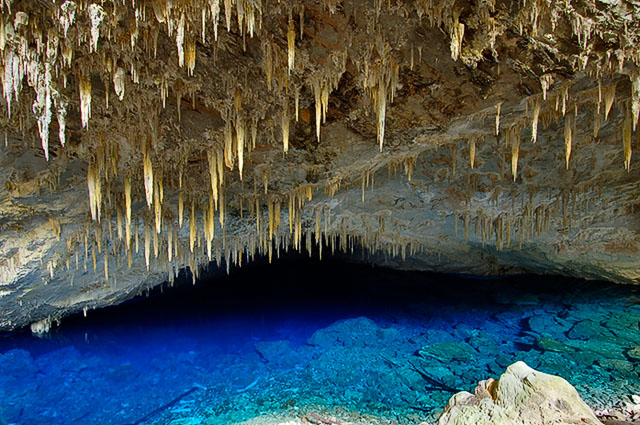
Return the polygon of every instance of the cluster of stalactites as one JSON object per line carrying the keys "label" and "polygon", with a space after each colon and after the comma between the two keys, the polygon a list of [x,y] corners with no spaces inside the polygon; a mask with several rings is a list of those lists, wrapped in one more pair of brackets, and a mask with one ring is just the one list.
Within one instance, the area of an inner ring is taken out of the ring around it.
{"label": "cluster of stalactites", "polygon": [[473,211],[453,212],[454,228],[454,236],[458,239],[460,224],[463,228],[464,241],[469,241],[471,228],[473,227],[474,237],[480,240],[482,248],[493,239],[496,250],[513,249],[512,243],[514,236],[518,236],[520,250],[525,242],[550,230],[555,213],[567,212],[559,207],[557,202],[534,204],[530,201],[524,205],[520,214],[515,214],[508,212],[497,212],[493,214],[483,209]]}
{"label": "cluster of stalactites", "polygon": [[[375,216],[381,231],[363,234],[353,233],[350,229],[349,218],[345,216],[332,217],[331,208],[321,203],[305,217],[301,216],[304,203],[312,198],[313,187],[306,187],[290,193],[288,217],[291,229],[289,233],[277,231],[282,219],[281,201],[277,199],[267,200],[265,209],[259,201],[247,202],[249,215],[256,221],[257,230],[248,237],[225,233],[224,229],[214,238],[216,231],[212,219],[212,200],[197,210],[192,203],[188,235],[181,231],[177,223],[171,219],[165,222],[161,233],[153,232],[151,220],[145,215],[133,219],[131,243],[123,241],[123,223],[121,209],[98,225],[88,226],[83,231],[71,236],[67,241],[66,268],[70,267],[70,259],[75,258],[76,269],[83,267],[86,273],[90,263],[97,272],[99,261],[103,262],[105,284],[110,285],[109,269],[115,264],[119,269],[125,260],[128,267],[132,267],[134,258],[140,255],[144,258],[147,270],[166,271],[171,283],[183,268],[190,268],[195,283],[201,270],[214,260],[221,268],[225,262],[228,272],[230,265],[241,266],[245,257],[248,262],[256,255],[266,255],[269,260],[290,248],[300,251],[306,250],[311,255],[315,248],[321,260],[324,248],[329,248],[332,254],[339,250],[352,253],[356,245],[372,252],[382,252],[388,255],[399,256],[414,255],[423,248],[417,240],[395,236],[390,239],[385,237],[385,216]],[[48,263],[48,272],[53,279],[55,270],[63,261]]]}
{"label": "cluster of stalactites", "polygon": [[[551,96],[547,95],[548,85],[542,95],[535,95],[526,101],[527,108],[526,117],[530,120],[531,138],[532,143],[537,143],[539,122],[542,121],[545,128],[552,122],[563,121],[564,167],[569,170],[576,130],[579,108],[584,105],[593,106],[593,137],[597,138],[599,130],[604,121],[608,120],[616,97],[616,83],[604,87],[599,79],[597,88],[588,90],[577,94],[575,99],[570,99],[570,84],[564,84],[554,91]],[[637,131],[637,123],[640,100],[640,79],[634,74],[632,78],[632,92],[629,100],[619,102],[623,117],[622,129],[624,165],[625,169],[630,170],[632,147],[632,132]],[[503,103],[496,104],[495,129],[496,136],[504,132],[506,146],[511,148],[511,169],[514,182],[517,178],[517,173],[520,148],[520,135],[526,124],[525,120],[521,118],[517,119],[503,132],[500,128],[500,114]],[[470,148],[471,164],[472,169],[475,156],[475,144],[471,144]]]}
{"label": "cluster of stalactites", "polygon": [[[289,235],[284,235],[278,232],[283,213],[281,198],[268,196],[264,204],[257,195],[246,204],[251,216],[256,222],[256,232],[247,243],[225,235],[223,219],[224,215],[221,197],[224,167],[232,168],[225,157],[225,149],[213,147],[206,152],[211,186],[207,200],[191,199],[188,238],[182,235],[184,207],[183,191],[178,192],[177,219],[173,206],[166,205],[159,210],[155,207],[163,200],[162,179],[154,174],[151,166],[145,174],[153,184],[144,184],[153,189],[147,199],[152,199],[153,212],[131,219],[131,179],[128,175],[124,181],[124,207],[118,205],[114,208],[118,242],[124,238],[124,245],[113,244],[110,251],[104,253],[105,278],[108,279],[109,262],[118,261],[126,255],[130,265],[133,252],[138,252],[139,239],[143,240],[144,256],[147,267],[161,268],[164,263],[172,279],[182,267],[190,267],[196,277],[199,267],[215,258],[219,265],[224,260],[228,263],[241,264],[243,254],[250,257],[257,254],[266,254],[270,258],[282,248],[310,249],[313,233],[321,253],[323,244],[328,245],[336,240],[346,241],[350,238],[349,227],[345,225],[329,234],[326,230],[331,219],[325,215],[323,227],[320,208],[315,210],[315,221],[305,220],[305,203],[313,198],[313,186],[309,185],[293,190],[289,195],[288,206]],[[476,233],[484,243],[494,237],[497,249],[510,248],[513,232],[520,235],[520,244],[548,229],[554,213],[558,211],[557,206],[542,204],[537,207],[527,206],[519,217],[504,214],[494,218],[484,214],[462,214],[466,240],[471,225],[475,222]],[[528,116],[532,121],[541,120],[544,127],[564,117],[565,126],[571,129],[578,111],[578,103],[584,100],[593,102],[597,117],[608,118],[615,99],[615,84],[603,88],[599,85],[594,99],[583,93],[569,98],[569,87],[563,86],[553,93],[546,106],[539,95],[529,100]],[[88,178],[92,215],[99,221],[102,195],[101,177],[114,175],[115,164],[109,158],[117,158],[117,153],[107,151],[109,144],[97,147],[104,150],[98,161],[89,165]],[[379,222],[381,230],[366,237],[352,237],[370,251],[383,250],[386,245],[394,255],[403,252],[403,245],[384,242],[385,220]],[[515,180],[517,174],[517,165],[521,130],[528,125],[526,120],[522,119],[504,130],[505,140],[512,153],[512,172]],[[95,240],[91,249],[95,269],[96,254],[101,252],[106,240],[112,240],[112,212],[108,212],[107,219],[94,226]],[[630,135],[633,124],[633,110],[630,101],[618,104],[628,107],[624,119],[625,166],[629,168],[630,154]],[[476,143],[482,137],[474,136],[469,139],[470,166],[474,168]],[[404,161],[405,172],[410,180],[417,157],[407,157]],[[373,185],[373,171],[365,171],[362,178],[363,192],[365,186]],[[149,154],[150,140],[142,140],[143,163]],[[570,218],[564,200],[561,209],[564,227]],[[219,209],[220,231],[216,233],[214,215],[215,210]],[[329,195],[333,195],[340,185],[338,180],[334,186],[327,186]],[[457,236],[459,214],[456,214],[455,231]],[[118,254],[115,247],[120,246],[123,252]],[[229,240],[233,241],[234,248],[229,248]],[[240,211],[241,218],[243,208],[241,202]]]}
{"label": "cluster of stalactites", "polygon": [[[56,31],[46,31],[38,26],[38,20],[30,22],[29,14],[18,10],[12,15],[4,10],[0,18],[0,54],[2,58],[2,66],[0,74],[8,118],[12,119],[12,105],[19,102],[22,87],[26,77],[26,83],[35,91],[35,98],[32,107],[32,111],[36,118],[39,134],[46,159],[48,160],[49,150],[49,127],[54,113],[57,117],[60,143],[64,146],[66,138],[65,134],[67,109],[68,102],[61,93],[61,88],[53,81],[60,69],[60,57],[65,57],[65,51],[61,46],[61,41]],[[31,40],[36,39],[35,46]]]}
{"label": "cluster of stalactites", "polygon": [[[8,115],[18,99],[24,79],[36,94],[32,109],[36,118],[44,152],[48,159],[49,129],[53,114],[57,115],[60,141],[64,145],[68,100],[62,93],[74,56],[83,45],[90,54],[102,53],[100,42],[110,38],[117,10],[123,10],[126,6],[109,2],[86,4],[67,0],[55,12],[57,31],[46,31],[25,12],[4,10],[0,22],[0,46],[3,62],[1,76]],[[216,40],[223,7],[226,26],[229,31],[235,13],[240,34],[252,36],[262,17],[261,1],[227,0],[222,4],[217,0],[177,2],[156,1],[132,6],[135,19],[128,42],[132,50],[145,43],[139,43],[140,30],[147,26],[166,26],[166,33],[175,41],[179,65],[193,76],[196,59],[196,34],[200,29],[203,42],[211,25]],[[222,136],[206,152],[211,183],[205,206],[191,199],[189,248],[192,253],[197,242],[195,216],[203,217],[203,239],[210,259],[214,234],[214,212],[219,211],[220,227],[224,225],[223,168],[237,169],[242,180],[245,150],[255,148],[258,123],[243,107],[242,93],[237,90],[230,97],[229,106],[222,113],[225,124]],[[289,147],[290,95],[294,91],[296,120],[298,115],[300,84],[289,86],[296,71],[296,33],[293,19],[290,14],[286,31],[287,49],[270,40],[264,41],[264,63],[268,89],[272,90],[273,80],[277,83],[283,148],[286,153]],[[378,39],[367,59],[359,63],[363,87],[370,99],[377,118],[377,138],[381,150],[384,142],[386,107],[393,99],[401,67],[394,56],[394,47]],[[153,235],[155,252],[166,221],[162,165],[152,162],[155,157],[153,143],[141,136],[142,182],[150,220],[144,224],[145,246],[150,246]],[[346,66],[348,51],[332,52],[326,66],[308,73],[304,82],[314,92],[317,136],[320,140],[320,126],[326,119],[330,93],[335,90]],[[544,102],[555,103],[556,117],[561,110],[565,121],[564,139],[566,168],[570,163],[577,106],[568,115],[569,87],[565,85],[549,101],[546,94],[553,82],[549,74],[541,77],[543,94],[534,98],[530,111],[532,142],[537,142],[538,121],[550,116],[542,110]],[[113,211],[108,170],[118,163],[97,151],[89,165],[87,179],[91,217],[98,223],[104,211]],[[444,26],[451,37],[451,55],[454,60],[462,57],[465,26],[452,2],[424,1],[417,6],[435,25]],[[631,102],[623,126],[624,165],[629,170],[631,158],[631,130],[635,131],[640,111],[640,77],[633,73]],[[75,74],[81,124],[88,132],[92,111],[92,77],[87,70]],[[124,101],[128,75],[119,59],[107,56],[102,58],[107,76],[106,99],[107,105],[111,83],[119,100]],[[607,120],[615,98],[615,85],[599,89],[594,130],[596,135],[603,116]],[[511,169],[515,181],[517,176],[522,121],[505,130],[505,139],[511,150]],[[130,174],[124,179],[125,244],[130,247],[132,190],[136,178]],[[295,246],[301,246],[302,230],[300,197],[295,197],[295,202],[290,201],[289,224]],[[588,49],[594,23],[576,16],[571,25],[581,47]],[[278,227],[280,203],[268,202],[269,220],[269,240]],[[179,227],[183,226],[184,196],[181,190],[178,194]],[[158,82],[164,104],[169,88],[169,83],[164,76]],[[471,168],[475,167],[476,141],[471,139],[469,150]],[[75,46],[66,40],[71,31],[80,35]],[[131,80],[137,84],[140,72],[131,64]],[[169,231],[166,238],[170,248],[177,237],[175,231]],[[496,112],[496,134],[500,133],[500,103]],[[544,2],[528,2],[525,8],[541,8]],[[407,161],[405,166],[410,179],[415,162]],[[179,114],[181,89],[175,87]],[[121,217],[122,206],[115,206],[116,216]],[[368,173],[363,179],[363,187],[370,182]],[[337,189],[339,182],[329,188],[332,195]],[[536,22],[540,15],[537,11],[530,18]],[[492,11],[493,2],[482,2]],[[248,128],[251,133],[251,142],[246,136]],[[147,268],[150,256],[146,248]],[[78,28],[86,21],[89,27]]]}
{"label": "cluster of stalactites", "polygon": [[337,87],[339,80],[339,74],[327,74],[320,72],[312,77],[311,85],[314,93],[316,134],[317,140],[320,143],[321,124],[326,122],[326,118],[328,109],[329,97],[330,93]]}
{"label": "cluster of stalactites", "polygon": [[376,127],[377,139],[380,151],[382,152],[385,134],[385,124],[387,104],[393,102],[398,83],[400,66],[393,56],[393,52],[390,45],[379,38],[374,46],[374,51],[370,52],[370,57],[365,60],[364,65],[361,70],[362,76],[363,89],[370,99],[376,114]]}
{"label": "cluster of stalactites", "polygon": [[[220,265],[224,259],[229,263],[235,258],[236,264],[241,264],[242,251],[250,257],[256,254],[268,254],[270,260],[275,246],[277,253],[280,248],[301,250],[304,246],[302,241],[304,234],[303,212],[306,202],[312,200],[314,187],[307,185],[291,191],[288,197],[289,234],[278,231],[284,213],[280,197],[266,197],[264,204],[256,193],[251,201],[240,202],[240,218],[245,208],[256,222],[256,231],[248,240],[228,235],[224,226],[224,202],[221,190],[224,162],[223,153],[212,149],[206,152],[211,183],[208,199],[203,201],[198,197],[192,197],[188,207],[188,231],[183,232],[185,207],[183,189],[177,192],[177,205],[174,204],[176,196],[171,196],[172,202],[165,201],[161,180],[154,176],[153,208],[140,210],[136,217],[132,217],[132,179],[129,175],[124,178],[124,193],[116,196],[107,205],[109,210],[101,216],[103,177],[112,173],[104,169],[110,165],[100,161],[91,164],[88,171],[89,186],[93,223],[88,222],[82,235],[68,239],[67,247],[69,251],[83,243],[85,255],[84,264],[85,271],[90,257],[95,271],[98,263],[97,254],[103,254],[105,280],[108,280],[109,262],[116,260],[120,267],[121,258],[126,258],[128,266],[132,266],[133,257],[142,251],[147,271],[161,269],[165,264],[172,279],[181,268],[188,267],[197,275],[198,269],[214,259]],[[215,224],[214,213],[218,209],[219,225]],[[327,229],[330,220],[327,216],[323,229]],[[229,251],[230,239],[236,252]]]}
{"label": "cluster of stalactites", "polygon": [[[66,120],[69,101],[64,93],[69,73],[75,74],[77,79],[82,128],[88,128],[91,115],[92,89],[90,70],[74,68],[74,56],[99,54],[106,73],[110,74],[114,90],[120,101],[125,100],[125,69],[116,65],[118,59],[100,50],[101,40],[112,42],[116,31],[124,31],[119,20],[130,15],[133,22],[129,27],[130,50],[135,53],[141,33],[151,40],[144,40],[147,47],[152,41],[155,58],[158,29],[164,26],[169,38],[175,38],[179,67],[186,67],[189,74],[193,75],[196,58],[196,34],[200,30],[202,41],[206,42],[208,26],[213,26],[214,40],[218,39],[218,24],[222,17],[222,5],[227,30],[231,30],[233,14],[236,18],[239,34],[252,36],[261,25],[262,0],[223,0],[223,6],[221,0],[192,0],[175,3],[159,0],[126,6],[116,2],[89,3],[65,0],[44,11],[44,19],[29,10],[12,10],[9,2],[3,2],[0,19],[0,55],[2,59],[1,79],[8,117],[11,118],[12,105],[18,102],[25,82],[36,94],[32,107],[36,119],[45,157],[49,157],[49,130],[53,114],[57,117],[60,143],[64,146],[66,139]],[[139,83],[139,71],[136,64],[131,63],[131,78],[134,83]],[[105,92],[107,108],[109,103],[109,86]],[[122,58],[123,64],[131,60]]]}
{"label": "cluster of stalactites", "polygon": [[[170,38],[175,38],[179,66],[187,68],[189,74],[193,75],[196,58],[195,40],[200,36],[204,43],[207,39],[207,29],[213,26],[213,39],[217,40],[219,22],[223,20],[228,31],[232,29],[233,17],[237,18],[237,29],[240,34],[252,36],[261,25],[264,6],[260,0],[192,0],[176,3],[159,0],[126,6],[111,2],[85,4],[66,0],[51,15],[56,31],[39,28],[37,19],[31,24],[27,12],[18,11],[11,17],[9,6],[3,10],[0,35],[0,48],[4,54],[3,88],[9,114],[12,100],[17,100],[25,74],[29,74],[29,84],[38,95],[33,107],[46,156],[48,157],[48,131],[52,113],[56,113],[60,130],[60,141],[64,145],[67,102],[60,93],[60,86],[64,86],[75,50],[81,48],[65,40],[70,30],[80,22],[88,22],[87,28],[78,28],[75,32],[80,42],[86,39],[89,53],[98,52],[101,39],[111,39],[114,30],[123,16],[131,16],[132,22],[129,29],[130,49],[135,51],[140,35],[152,37],[156,52],[157,32],[162,26]],[[531,34],[536,35],[543,19],[548,19],[554,29],[559,19],[568,19],[579,46],[583,51],[588,51],[593,38],[602,36],[602,31],[593,20],[564,5],[553,5],[546,1],[525,1],[515,20],[521,28],[528,27]],[[387,101],[393,98],[394,85],[391,81],[397,78],[397,67],[384,48],[379,49],[379,60],[371,61],[371,76],[365,68],[364,88],[369,91],[376,111],[378,143],[382,147]],[[451,57],[456,61],[462,53],[465,24],[460,21],[460,10],[453,1],[437,2],[430,0],[421,0],[415,4],[418,17],[426,16],[431,25],[443,27],[451,37]],[[82,125],[86,128],[91,115],[91,77],[80,74],[78,79]],[[487,47],[492,49],[495,41],[495,3],[482,1],[476,8],[478,19],[487,23],[487,39],[492,40]],[[116,58],[106,58],[106,67],[119,100],[123,100],[125,91],[125,70],[120,66],[115,66]],[[329,88],[325,78],[316,78],[312,84],[316,101],[316,120],[319,138],[319,116],[325,113]],[[296,33],[291,9],[289,8],[286,71],[290,75],[295,63],[295,43]],[[283,107],[282,117],[283,129],[283,147],[287,146],[287,107]],[[267,83],[270,87],[273,66],[268,58],[270,52],[265,50],[265,66],[267,73]],[[639,102],[634,102],[634,129],[640,112]],[[131,78],[135,83],[138,79],[138,69],[131,63]],[[614,51],[620,66],[625,59]],[[586,67],[588,55],[580,61],[582,68]],[[300,30],[301,36],[303,23],[301,10]],[[32,47],[32,38],[37,41],[36,48]],[[52,75],[63,81],[53,81]]]}

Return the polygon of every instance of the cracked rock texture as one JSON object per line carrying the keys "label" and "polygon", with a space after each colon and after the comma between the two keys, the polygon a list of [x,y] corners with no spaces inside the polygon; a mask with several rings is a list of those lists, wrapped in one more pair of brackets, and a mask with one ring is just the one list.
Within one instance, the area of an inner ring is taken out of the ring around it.
{"label": "cracked rock texture", "polygon": [[459,0],[373,1],[170,0],[80,2],[10,0],[1,5],[0,37],[2,94],[0,126],[5,134],[0,160],[0,331],[36,323],[33,330],[41,331],[68,314],[120,302],[173,278],[183,270],[197,271],[212,261],[222,269],[248,262],[256,255],[274,256],[284,250],[365,252],[365,260],[395,268],[489,275],[532,272],[636,283],[640,280],[638,201],[640,169],[631,154],[640,141],[637,123],[640,110],[640,5],[636,1]]}

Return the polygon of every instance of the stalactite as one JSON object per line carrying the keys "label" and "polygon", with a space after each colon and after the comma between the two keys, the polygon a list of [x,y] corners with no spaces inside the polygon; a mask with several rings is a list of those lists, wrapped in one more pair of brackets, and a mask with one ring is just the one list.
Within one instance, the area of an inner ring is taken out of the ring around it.
{"label": "stalactite", "polygon": [[109,261],[108,254],[107,250],[105,250],[104,255],[104,273],[105,281],[108,281],[109,279]]}
{"label": "stalactite", "polygon": [[211,192],[214,200],[217,204],[218,198],[218,185],[219,187],[218,178],[218,172],[217,168],[218,162],[216,157],[216,153],[213,149],[207,150],[208,166],[210,181]]}
{"label": "stalactite", "polygon": [[90,36],[91,34],[90,51],[93,52],[97,51],[98,44],[100,32],[100,26],[105,17],[105,13],[102,7],[97,4],[93,3],[89,5],[88,10],[89,18],[91,23]]}
{"label": "stalactite", "polygon": [[220,225],[224,230],[225,218],[225,207],[224,196],[224,192],[220,192],[219,197],[219,220]]}
{"label": "stalactite", "polygon": [[149,271],[150,265],[150,261],[151,239],[151,232],[149,226],[149,225],[145,220],[144,227],[144,251],[145,263],[147,271]]}
{"label": "stalactite", "polygon": [[594,114],[593,121],[593,136],[595,140],[598,137],[599,131],[601,127],[602,123],[602,114],[598,111]]}
{"label": "stalactite", "polygon": [[240,180],[242,180],[243,175],[244,161],[244,153],[245,133],[244,122],[242,118],[238,118],[236,121],[236,142],[238,162],[238,168]]}
{"label": "stalactite", "polygon": [[632,119],[628,116],[624,119],[623,128],[623,136],[624,156],[624,160],[625,168],[628,172],[630,169],[630,165],[632,150],[631,144],[632,134]]}
{"label": "stalactite", "polygon": [[182,228],[183,224],[184,208],[184,198],[183,191],[179,189],[178,196],[178,218],[179,228]]}
{"label": "stalactite", "polygon": [[631,96],[632,94],[631,104],[631,108],[633,123],[633,131],[636,131],[637,127],[638,120],[640,116],[640,72],[636,72],[631,76],[632,84],[632,89]]}
{"label": "stalactite", "polygon": [[294,90],[295,113],[295,121],[298,122],[299,120],[299,109],[300,91],[300,87],[296,86]]}
{"label": "stalactite", "polygon": [[149,143],[147,139],[143,137],[142,141],[143,159],[143,168],[144,180],[145,194],[148,208],[151,208],[153,201],[154,179],[153,168],[151,158]]}
{"label": "stalactite", "polygon": [[82,76],[79,79],[79,86],[80,106],[82,127],[87,128],[89,120],[91,116],[91,91],[92,89],[90,80],[86,77]]}
{"label": "stalactite", "polygon": [[612,106],[615,99],[616,87],[615,83],[612,85],[607,87],[604,92],[605,112],[605,120],[607,120]]}
{"label": "stalactite", "polygon": [[186,67],[190,76],[193,76],[196,62],[196,43],[194,37],[189,37],[185,44],[184,59]]}
{"label": "stalactite", "polygon": [[476,151],[476,140],[474,139],[472,139],[470,143],[470,166],[472,170],[474,167]]}
{"label": "stalactite", "polygon": [[545,74],[540,78],[540,82],[543,96],[543,100],[547,100],[547,96],[548,90],[551,85],[553,82],[553,77],[549,74]]}
{"label": "stalactite", "polygon": [[193,201],[192,200],[191,206],[191,210],[189,220],[189,224],[190,228],[189,233],[189,245],[191,254],[193,254],[196,234],[196,224],[195,205]]}
{"label": "stalactite", "polygon": [[450,45],[451,57],[453,61],[456,61],[459,57],[462,50],[462,43],[464,35],[465,28],[464,24],[459,22],[457,16],[459,12],[455,12],[456,16],[453,21],[451,27],[451,34],[450,32],[451,40]]}
{"label": "stalactite", "polygon": [[282,133],[283,149],[284,152],[287,153],[289,148],[289,124],[290,126],[289,117],[289,108],[288,103],[286,100],[283,106],[281,126]]}
{"label": "stalactite", "polygon": [[114,89],[116,94],[121,102],[123,101],[125,93],[125,72],[123,68],[119,67],[115,71],[113,78]]}
{"label": "stalactite", "polygon": [[500,123],[500,114],[501,110],[502,102],[501,102],[496,105],[495,130],[495,135],[497,136],[499,135]]}
{"label": "stalactite", "polygon": [[536,97],[533,112],[531,128],[531,141],[535,144],[537,140],[538,126],[539,117],[541,108],[541,101],[540,97]]}
{"label": "stalactite", "polygon": [[233,137],[234,133],[231,121],[230,119],[227,119],[225,124],[224,131],[224,159],[225,165],[228,169],[232,170],[234,165],[233,150]]}
{"label": "stalactite", "polygon": [[520,143],[520,137],[516,137],[515,140],[511,140],[511,169],[513,177],[514,182],[516,181],[517,177],[518,162]]}
{"label": "stalactite", "polygon": [[386,90],[384,82],[379,82],[376,102],[377,106],[377,136],[379,144],[379,148],[382,153],[385,131],[386,107]]}
{"label": "stalactite", "polygon": [[567,115],[569,116],[565,116],[564,139],[565,147],[565,151],[566,169],[569,170],[569,162],[572,150],[572,123],[573,119],[571,115]]}
{"label": "stalactite", "polygon": [[90,209],[92,220],[100,222],[101,209],[102,203],[102,182],[100,173],[95,163],[89,165],[87,172],[87,180],[89,195]]}
{"label": "stalactite", "polygon": [[176,42],[178,58],[178,67],[184,67],[185,55],[184,50],[186,17],[184,12],[182,12],[179,19],[177,24],[176,35]]}
{"label": "stalactite", "polygon": [[295,55],[295,36],[296,36],[292,17],[290,15],[289,19],[287,36],[288,54],[288,68],[287,70],[289,74],[294,67]]}
{"label": "stalactite", "polygon": [[154,217],[155,229],[155,233],[158,234],[161,232],[162,226],[162,204],[160,198],[160,191],[158,187],[158,179],[155,182],[155,188],[153,196]]}
{"label": "stalactite", "polygon": [[315,109],[315,113],[316,133],[318,144],[320,141],[320,131],[322,108],[321,96],[322,94],[319,79],[315,78],[313,82],[313,86]]}

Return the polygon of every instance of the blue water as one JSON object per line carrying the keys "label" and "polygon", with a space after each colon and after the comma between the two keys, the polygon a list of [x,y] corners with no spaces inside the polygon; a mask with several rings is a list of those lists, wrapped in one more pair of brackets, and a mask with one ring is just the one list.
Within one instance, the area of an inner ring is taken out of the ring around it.
{"label": "blue water", "polygon": [[521,359],[538,370],[564,376],[593,408],[602,408],[640,390],[640,365],[633,349],[640,345],[640,308],[634,287],[535,276],[489,280],[392,271],[331,261],[290,259],[268,266],[249,266],[227,276],[216,275],[194,286],[183,284],[122,305],[67,319],[42,339],[23,331],[0,337],[0,424],[230,424],[275,411],[302,418],[306,412],[336,409],[384,417],[403,425],[433,420],[455,390],[471,390],[481,378],[498,377],[509,364]]}

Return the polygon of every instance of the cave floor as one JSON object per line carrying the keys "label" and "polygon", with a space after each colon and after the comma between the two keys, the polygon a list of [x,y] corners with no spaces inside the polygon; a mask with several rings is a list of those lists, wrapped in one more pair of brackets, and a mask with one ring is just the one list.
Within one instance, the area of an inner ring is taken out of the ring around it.
{"label": "cave floor", "polygon": [[522,359],[533,368],[566,378],[594,410],[601,411],[640,391],[640,308],[635,287],[540,276],[515,277],[493,280],[395,272],[357,265],[281,263],[265,269],[258,266],[188,288],[166,288],[166,293],[67,320],[40,339],[25,331],[0,336],[0,423],[59,424],[184,424],[277,423],[278,414],[313,423],[329,417],[356,423],[415,424],[434,421],[452,394],[459,390],[471,391],[480,379],[497,378],[509,364]]}

